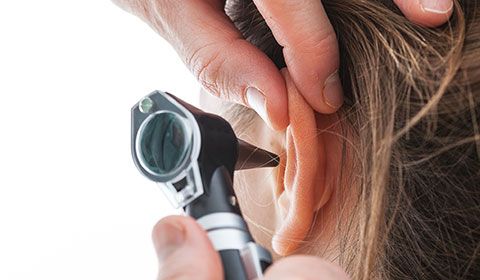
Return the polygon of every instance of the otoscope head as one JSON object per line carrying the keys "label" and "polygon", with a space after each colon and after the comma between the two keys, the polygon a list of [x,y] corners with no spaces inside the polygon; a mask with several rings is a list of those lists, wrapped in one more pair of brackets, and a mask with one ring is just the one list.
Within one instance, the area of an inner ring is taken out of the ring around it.
{"label": "otoscope head", "polygon": [[278,165],[278,156],[258,148],[244,141],[237,139],[229,123],[219,116],[207,113],[165,92],[155,91],[144,98],[132,108],[132,155],[137,168],[148,178],[162,185],[162,189],[174,207],[184,207],[203,194],[209,192],[208,187],[213,173],[217,168],[222,166],[226,168],[232,179],[234,170],[264,167],[272,167]]}

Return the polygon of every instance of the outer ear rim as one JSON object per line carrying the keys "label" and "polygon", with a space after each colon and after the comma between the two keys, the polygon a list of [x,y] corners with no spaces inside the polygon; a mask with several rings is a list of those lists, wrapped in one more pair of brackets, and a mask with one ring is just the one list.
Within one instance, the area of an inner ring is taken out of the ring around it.
{"label": "outer ear rim", "polygon": [[285,164],[280,168],[279,183],[283,185],[278,187],[277,205],[281,208],[280,199],[286,200],[284,196],[288,195],[288,204],[282,212],[287,212],[285,217],[280,217],[278,228],[272,241],[272,246],[276,253],[283,256],[290,254],[298,249],[309,233],[312,225],[315,212],[328,202],[332,190],[326,190],[325,181],[325,148],[322,138],[317,130],[317,120],[313,110],[296,88],[286,68],[281,70],[286,81],[288,94],[290,125],[287,130],[286,152]]}

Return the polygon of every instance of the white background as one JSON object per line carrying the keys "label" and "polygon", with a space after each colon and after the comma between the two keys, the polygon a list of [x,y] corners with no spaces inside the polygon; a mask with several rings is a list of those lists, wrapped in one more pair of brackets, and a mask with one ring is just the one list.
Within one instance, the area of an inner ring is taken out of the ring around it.
{"label": "white background", "polygon": [[0,0],[0,279],[10,280],[25,279],[154,279],[157,271],[156,257],[151,242],[151,229],[160,218],[173,212],[157,187],[138,172],[131,159],[130,146],[130,108],[144,95],[155,89],[170,91],[192,102],[197,98],[199,86],[172,49],[143,22],[119,9],[108,0],[45,0]]}

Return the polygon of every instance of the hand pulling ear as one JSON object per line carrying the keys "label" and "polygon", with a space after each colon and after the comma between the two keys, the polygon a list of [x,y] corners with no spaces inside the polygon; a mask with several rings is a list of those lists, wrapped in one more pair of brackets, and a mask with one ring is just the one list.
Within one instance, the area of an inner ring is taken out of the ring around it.
{"label": "hand pulling ear", "polygon": [[286,68],[281,71],[284,76],[287,87],[290,124],[286,132],[286,154],[282,162],[279,172],[277,205],[281,214],[280,222],[277,226],[277,230],[271,244],[278,255],[287,255],[298,248],[309,232],[313,221],[315,211],[322,207],[329,199],[332,189],[325,183],[326,157],[324,138],[318,131],[316,114],[296,88]]}

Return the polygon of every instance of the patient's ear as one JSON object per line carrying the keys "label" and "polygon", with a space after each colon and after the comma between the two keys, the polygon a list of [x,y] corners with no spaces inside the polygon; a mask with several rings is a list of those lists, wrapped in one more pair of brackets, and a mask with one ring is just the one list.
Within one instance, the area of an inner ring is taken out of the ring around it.
{"label": "patient's ear", "polygon": [[287,83],[290,124],[286,132],[285,154],[282,158],[278,181],[277,204],[281,216],[272,242],[272,246],[278,255],[288,255],[298,248],[309,232],[313,222],[315,212],[323,207],[330,200],[333,184],[331,178],[338,169],[328,167],[331,160],[336,162],[335,157],[339,156],[337,151],[328,151],[329,145],[326,140],[332,141],[332,136],[325,132],[336,117],[316,114],[311,107],[297,90],[286,68],[281,70]]}

